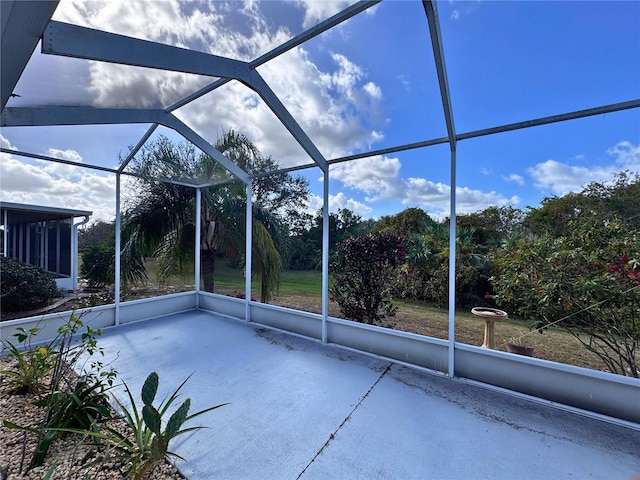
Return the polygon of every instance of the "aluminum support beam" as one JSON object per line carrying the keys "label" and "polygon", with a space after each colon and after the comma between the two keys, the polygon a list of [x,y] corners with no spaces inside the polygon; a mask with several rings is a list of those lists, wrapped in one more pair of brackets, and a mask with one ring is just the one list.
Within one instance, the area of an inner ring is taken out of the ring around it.
{"label": "aluminum support beam", "polygon": [[252,296],[251,282],[252,272],[252,242],[253,236],[252,232],[253,228],[252,197],[252,184],[250,183],[246,185],[246,219],[245,252],[245,321],[250,322],[251,320],[251,313],[250,304]]}
{"label": "aluminum support beam", "polygon": [[152,124],[144,135],[123,161],[117,170],[118,172],[122,172],[126,168],[130,162],[144,145],[156,129],[157,129],[158,125],[157,123]]}
{"label": "aluminum support beam", "polygon": [[152,181],[160,181],[172,184],[185,186],[195,188],[199,185],[178,181],[161,177],[152,177],[141,175],[131,172],[118,172],[118,170],[106,167],[88,164],[42,155],[25,152],[18,150],[12,150],[4,148],[0,148],[0,152],[20,156],[42,160],[74,166],[82,168],[97,170],[115,174],[120,173],[123,175],[139,178]]}
{"label": "aluminum support beam", "polygon": [[115,290],[114,294],[115,306],[115,324],[117,327],[120,323],[120,307],[121,273],[121,175],[116,173],[116,192],[115,215]]}
{"label": "aluminum support beam", "polygon": [[323,172],[327,173],[327,161],[304,131],[288,111],[277,96],[271,89],[261,76],[253,69],[249,76],[249,82],[243,81],[246,85],[253,88],[292,135],[320,168]]}
{"label": "aluminum support beam", "polygon": [[59,22],[51,21],[45,32],[42,44],[42,53],[128,65],[216,77],[232,78],[238,80],[259,94],[268,106],[322,170],[326,172],[326,161],[309,138],[258,73],[246,62],[176,47]]}
{"label": "aluminum support beam", "polygon": [[147,124],[162,123],[168,115],[161,109],[125,109],[81,107],[8,107],[3,110],[1,123],[1,127],[24,126],[106,125],[117,124]]}
{"label": "aluminum support beam", "polygon": [[215,148],[208,142],[176,117],[171,114],[167,114],[163,123],[166,126],[175,130],[201,150],[210,156],[238,178],[245,184],[249,184],[250,180],[248,174],[241,169],[238,165],[233,162]]}
{"label": "aluminum support beam", "polygon": [[455,376],[455,317],[456,297],[455,293],[456,283],[456,236],[456,219],[456,187],[457,183],[456,174],[457,163],[456,154],[456,150],[450,152],[451,157],[450,162],[450,181],[451,185],[450,192],[450,218],[449,241],[450,248],[449,263],[449,283],[448,320],[448,339],[449,343],[448,354],[448,376],[452,378]]}
{"label": "aluminum support beam", "polygon": [[451,103],[450,92],[445,62],[436,2],[432,1],[423,1],[423,5],[427,16],[431,41],[442,102],[449,141],[452,151],[456,150],[456,143],[455,128],[453,118],[453,112]]}
{"label": "aluminum support beam", "polygon": [[449,266],[449,325],[448,376],[455,377],[454,355],[455,351],[455,317],[456,253],[456,137],[451,100],[439,22],[436,1],[422,1],[426,13],[438,79],[451,154],[450,167],[451,178],[450,195]]}
{"label": "aluminum support beam", "polygon": [[[640,108],[640,99],[612,104],[550,116],[463,133],[455,135],[458,141],[510,131],[577,119],[636,108]],[[384,155],[441,144],[448,143],[448,136],[376,150],[361,153],[328,160],[329,165],[380,155]],[[53,157],[4,148],[0,148],[0,152],[8,154],[43,160],[85,168],[112,173],[118,173],[116,169],[89,164],[70,161]],[[156,180],[195,188],[227,184],[229,180],[216,181],[200,185],[163,178],[152,178],[121,170],[122,174],[150,180]],[[314,162],[302,165],[284,168],[254,176],[254,178],[283,173],[289,173],[315,167]],[[20,110],[18,109],[7,108],[8,118],[14,119],[13,112]],[[20,114],[21,118],[27,115]]]}
{"label": "aluminum support beam", "polygon": [[327,328],[329,288],[329,171],[324,172],[323,185],[323,216],[322,220],[323,224],[322,237],[322,342],[326,343],[328,340]]}
{"label": "aluminum support beam", "polygon": [[28,62],[39,41],[42,34],[58,6],[59,0],[22,1],[6,0],[0,0],[0,30],[1,34],[0,47],[0,87],[1,109],[4,109]]}
{"label": "aluminum support beam", "polygon": [[555,115],[519,122],[504,125],[490,128],[477,130],[456,135],[456,140],[462,140],[496,134],[521,129],[527,128],[583,118],[636,108],[640,108],[640,99],[634,100],[607,105]]}
{"label": "aluminum support beam", "polygon": [[201,261],[201,257],[202,213],[202,193],[201,188],[196,188],[196,198],[195,217],[196,221],[195,232],[195,258],[194,279],[196,296],[195,305],[197,310],[200,306],[199,304],[200,300],[200,293]]}
{"label": "aluminum support beam", "polygon": [[126,124],[148,123],[159,124],[175,130],[217,161],[228,170],[246,184],[249,180],[248,175],[239,167],[173,115],[158,109],[151,110],[143,109],[105,109],[86,107],[17,107],[5,109],[2,115],[2,126],[37,126],[70,125]]}
{"label": "aluminum support beam", "polygon": [[42,53],[135,66],[217,77],[236,78],[248,70],[248,63],[201,52],[163,44],[56,21],[51,21],[44,32],[42,43]]}
{"label": "aluminum support beam", "polygon": [[3,256],[6,257],[8,256],[8,232],[9,228],[8,223],[8,209],[4,209],[3,227],[4,225],[3,232]]}
{"label": "aluminum support beam", "polygon": [[57,158],[49,156],[34,154],[18,150],[13,150],[5,148],[0,148],[0,152],[8,154],[41,160],[49,161],[84,168],[107,172],[110,173],[117,173],[117,170],[111,168],[76,162],[64,159]]}

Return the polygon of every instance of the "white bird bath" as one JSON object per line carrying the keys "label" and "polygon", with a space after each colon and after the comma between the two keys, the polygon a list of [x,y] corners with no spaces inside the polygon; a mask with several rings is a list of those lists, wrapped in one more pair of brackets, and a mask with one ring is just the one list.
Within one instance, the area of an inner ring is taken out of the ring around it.
{"label": "white bird bath", "polygon": [[484,341],[481,348],[495,349],[495,320],[504,320],[508,317],[507,313],[498,309],[487,307],[473,307],[471,313],[484,319],[485,323]]}

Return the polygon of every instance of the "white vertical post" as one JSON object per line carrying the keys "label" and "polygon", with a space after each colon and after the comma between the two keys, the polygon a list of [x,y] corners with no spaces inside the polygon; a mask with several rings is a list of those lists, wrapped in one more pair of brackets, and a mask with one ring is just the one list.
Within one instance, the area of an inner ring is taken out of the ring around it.
{"label": "white vertical post", "polygon": [[202,198],[201,200],[202,193],[201,188],[196,188],[196,207],[195,216],[196,220],[195,233],[195,270],[194,274],[195,288],[196,295],[195,296],[195,308],[198,309],[200,302],[200,286],[201,264],[201,234],[202,224],[201,226],[202,218]]}
{"label": "white vertical post", "polygon": [[455,367],[454,362],[455,354],[455,308],[456,302],[455,291],[456,281],[455,283],[456,263],[456,151],[452,149],[450,166],[451,172],[450,211],[450,221],[449,244],[450,248],[449,263],[449,328],[448,337],[449,341],[448,360],[448,376],[452,378],[455,376]]}
{"label": "white vertical post", "polygon": [[[42,261],[41,268],[48,270],[48,242],[49,238],[48,227],[48,222],[44,220],[43,225],[43,232],[41,246],[42,244]],[[16,247],[17,232],[13,231],[13,246],[14,258],[17,252]]]}
{"label": "white vertical post", "polygon": [[74,223],[74,219],[72,217],[71,222],[71,231],[70,270],[70,276],[72,281],[71,283],[73,291],[76,291],[78,287],[78,271],[77,267],[78,249],[78,226]]}
{"label": "white vertical post", "polygon": [[24,241],[24,223],[19,224],[18,233],[18,256],[16,257],[19,261],[24,262],[25,260],[23,256],[24,247],[23,249]]}
{"label": "white vertical post", "polygon": [[250,181],[246,186],[246,212],[245,261],[245,321],[251,321],[250,314],[251,286],[252,260],[252,182]]}
{"label": "white vertical post", "polygon": [[4,221],[3,240],[3,256],[6,257],[8,256],[8,228],[9,230],[8,221],[8,209],[4,209],[4,218],[3,223]]}
{"label": "white vertical post", "polygon": [[[56,274],[60,274],[60,220],[57,220],[56,223]],[[21,241],[21,245],[22,247],[22,243]]]}
{"label": "white vertical post", "polygon": [[[26,227],[26,254],[25,261],[26,263],[30,263],[31,258],[31,224],[27,224]],[[7,227],[5,222],[5,224],[5,230]],[[6,247],[5,249],[5,257],[6,255]],[[6,245],[6,240],[5,238],[5,244],[3,245]]]}
{"label": "white vertical post", "polygon": [[120,173],[116,173],[116,193],[115,216],[115,289],[114,293],[115,307],[115,324],[117,327],[120,323],[119,311],[120,303],[120,294],[121,256],[121,204],[121,194],[120,190],[121,186],[121,182]]}
{"label": "white vertical post", "polygon": [[327,334],[328,300],[329,294],[328,290],[329,286],[329,169],[328,165],[324,174],[323,185],[323,217],[322,221],[323,226],[322,247],[322,342],[325,343],[328,341]]}
{"label": "white vertical post", "polygon": [[84,220],[77,224],[73,223],[73,218],[71,221],[71,267],[70,274],[73,280],[72,282],[73,290],[77,290],[78,286],[79,271],[78,252],[78,246],[79,242],[78,237],[78,230],[80,226],[86,225],[89,221],[89,216],[85,216]]}

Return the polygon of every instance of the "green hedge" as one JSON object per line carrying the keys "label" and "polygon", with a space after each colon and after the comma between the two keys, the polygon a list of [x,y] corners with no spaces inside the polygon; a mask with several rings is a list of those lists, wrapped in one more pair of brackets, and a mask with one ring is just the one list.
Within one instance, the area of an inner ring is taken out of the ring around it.
{"label": "green hedge", "polygon": [[0,310],[3,312],[26,311],[45,306],[54,298],[61,295],[55,281],[50,273],[36,266],[18,261],[8,257],[0,257]]}

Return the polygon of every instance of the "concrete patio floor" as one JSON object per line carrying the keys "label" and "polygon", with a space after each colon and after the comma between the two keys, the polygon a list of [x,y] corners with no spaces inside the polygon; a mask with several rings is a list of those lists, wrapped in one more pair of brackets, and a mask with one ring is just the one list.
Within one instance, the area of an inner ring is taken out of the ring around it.
{"label": "concrete patio floor", "polygon": [[[160,375],[159,399],[171,392],[192,372],[180,398],[192,397],[192,411],[225,402],[231,404],[208,413],[190,423],[210,427],[178,438],[172,449],[187,459],[176,464],[189,480],[222,479],[462,479],[634,479],[640,475],[640,431],[615,425],[328,345],[200,311],[193,311],[105,330],[98,343],[138,399],[142,382],[152,370]],[[124,391],[120,387],[114,393],[124,401]]]}

